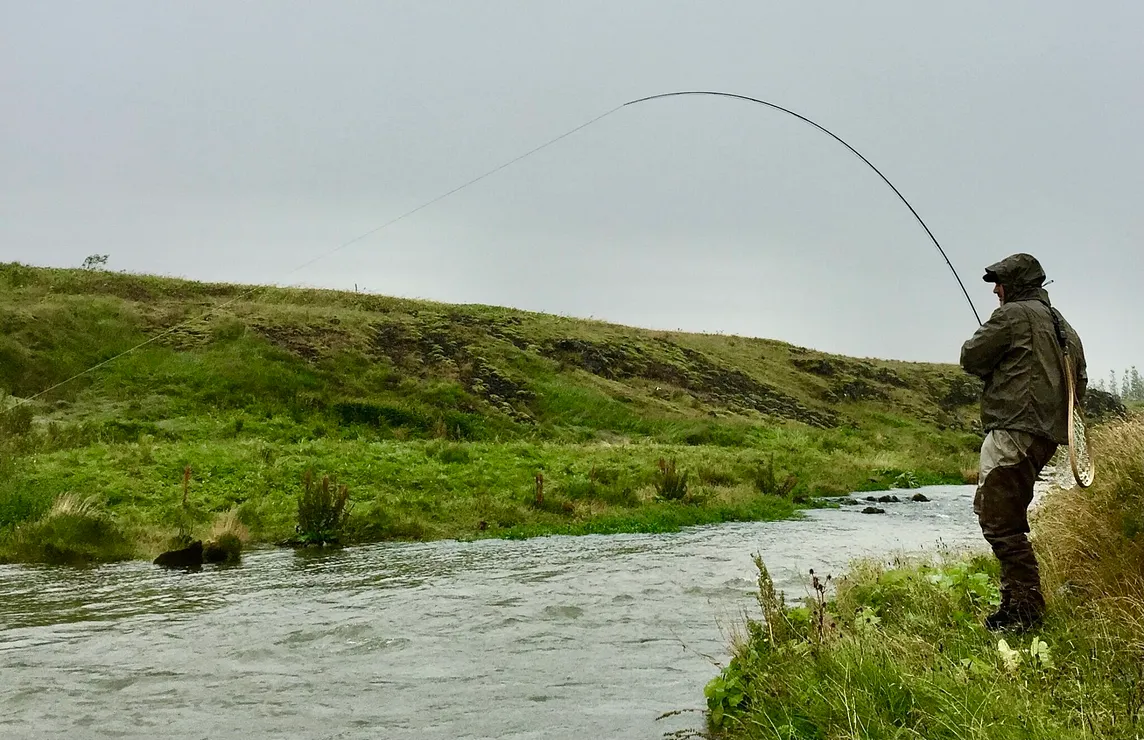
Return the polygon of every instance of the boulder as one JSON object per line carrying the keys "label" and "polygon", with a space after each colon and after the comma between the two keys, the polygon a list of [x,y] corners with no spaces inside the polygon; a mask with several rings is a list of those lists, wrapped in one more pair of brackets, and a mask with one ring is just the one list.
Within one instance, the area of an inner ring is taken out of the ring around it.
{"label": "boulder", "polygon": [[162,553],[153,561],[155,565],[167,568],[177,569],[196,570],[201,568],[204,561],[204,550],[202,541],[196,540],[187,547]]}

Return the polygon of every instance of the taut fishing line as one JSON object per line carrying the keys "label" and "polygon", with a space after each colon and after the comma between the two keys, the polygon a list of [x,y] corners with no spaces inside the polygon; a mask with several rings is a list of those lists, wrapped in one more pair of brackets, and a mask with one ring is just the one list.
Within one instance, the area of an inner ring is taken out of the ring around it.
{"label": "taut fishing line", "polygon": [[[619,105],[419,205],[414,208],[299,265],[282,277],[288,277],[469,187],[608,117],[624,108],[655,100],[685,96],[716,96],[756,103],[790,115],[816,128],[840,143],[867,165],[891,188],[923,228],[954,276],[979,325],[983,322],[962,280],[935,236],[906,198],[878,168],[846,141],[818,123],[792,110],[764,100],[739,94],[715,91],[678,91],[639,98]],[[198,316],[175,325],[127,349],[33,395],[20,400],[14,405],[0,411],[4,413],[53,391],[150,344],[188,325],[200,321],[224,308],[265,288],[257,286],[244,291]],[[1067,372],[1070,395],[1069,414],[1071,442],[1074,437],[1081,441],[1077,444],[1070,444],[1070,457],[1076,479],[1082,486],[1091,484],[1091,460],[1083,443],[1085,438],[1083,421],[1079,413],[1073,413],[1076,402],[1070,368]],[[1082,476],[1080,470],[1085,468],[1084,460],[1090,475]],[[1077,455],[1077,446],[1082,448],[1083,455]]]}

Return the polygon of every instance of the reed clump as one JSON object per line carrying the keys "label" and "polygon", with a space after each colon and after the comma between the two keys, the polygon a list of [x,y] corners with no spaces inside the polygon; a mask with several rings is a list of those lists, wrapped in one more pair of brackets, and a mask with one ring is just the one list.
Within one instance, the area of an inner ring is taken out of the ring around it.
{"label": "reed clump", "polygon": [[320,546],[341,544],[342,534],[349,515],[349,494],[347,485],[338,485],[336,479],[327,475],[322,477],[321,482],[315,483],[313,471],[306,471],[303,478],[303,489],[298,499],[298,511],[297,542],[303,545],[316,545]]}
{"label": "reed clump", "polygon": [[653,480],[657,498],[664,501],[685,501],[690,493],[688,484],[689,472],[678,470],[675,458],[668,459],[660,458],[657,464],[657,470]]}

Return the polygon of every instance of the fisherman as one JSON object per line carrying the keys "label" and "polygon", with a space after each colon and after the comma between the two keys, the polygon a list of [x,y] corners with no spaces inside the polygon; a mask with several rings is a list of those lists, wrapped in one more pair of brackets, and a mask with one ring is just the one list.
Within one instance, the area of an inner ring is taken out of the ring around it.
{"label": "fisherman", "polygon": [[1027,629],[1039,624],[1045,609],[1036,557],[1027,535],[1029,531],[1027,509],[1032,500],[1035,480],[1059,447],[1068,444],[1069,404],[1063,349],[1067,346],[1075,374],[1077,401],[1083,398],[1087,383],[1086,364],[1079,336],[1052,305],[1044,288],[1045,274],[1039,262],[1029,254],[1014,254],[986,268],[983,280],[994,284],[1000,305],[961,350],[961,368],[983,379],[982,420],[986,436],[981,447],[979,481],[973,507],[985,536],[1001,565],[1001,607],[984,621],[988,630]]}

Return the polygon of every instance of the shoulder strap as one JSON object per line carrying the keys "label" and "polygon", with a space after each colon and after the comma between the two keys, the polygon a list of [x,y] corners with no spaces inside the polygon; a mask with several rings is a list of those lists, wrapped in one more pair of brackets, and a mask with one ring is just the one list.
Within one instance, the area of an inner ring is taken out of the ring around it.
{"label": "shoulder strap", "polygon": [[1067,340],[1062,324],[1062,318],[1058,311],[1049,304],[1044,303],[1049,310],[1053,320],[1056,336],[1063,353],[1067,356],[1069,352]]}

